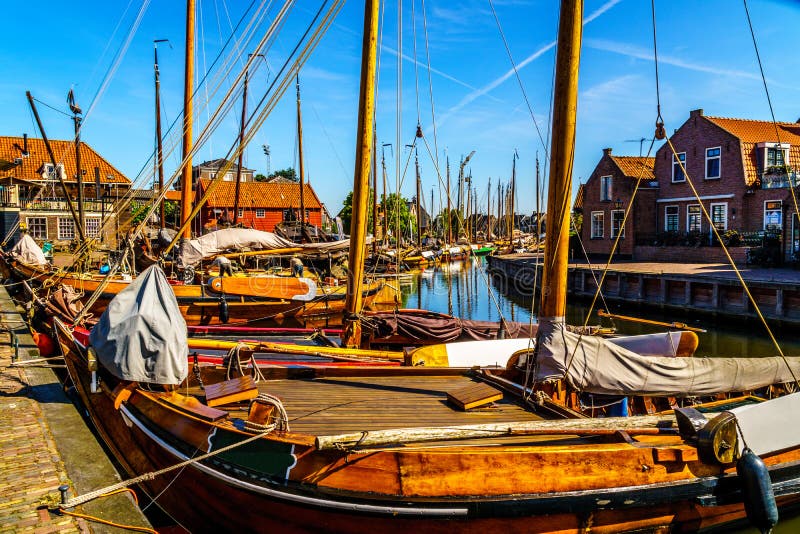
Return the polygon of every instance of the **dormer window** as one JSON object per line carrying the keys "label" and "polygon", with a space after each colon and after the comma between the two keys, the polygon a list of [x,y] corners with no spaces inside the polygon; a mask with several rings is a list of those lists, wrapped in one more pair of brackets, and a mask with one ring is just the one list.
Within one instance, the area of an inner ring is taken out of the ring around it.
{"label": "dormer window", "polygon": [[600,181],[600,201],[611,201],[611,192],[612,176],[601,176]]}
{"label": "dormer window", "polygon": [[[59,164],[54,168],[53,163],[45,163],[42,168],[41,176],[45,180],[51,180],[53,181],[58,180],[59,176],[63,179],[65,178],[64,164]],[[57,169],[59,174],[58,175],[56,173],[54,169]]]}
{"label": "dormer window", "polygon": [[766,167],[779,166],[783,166],[788,158],[786,156],[786,151],[777,147],[768,147],[766,153]]}
{"label": "dormer window", "polygon": [[759,164],[762,174],[782,174],[787,171],[786,167],[790,165],[789,157],[790,145],[783,143],[765,142],[757,144],[759,159]]}

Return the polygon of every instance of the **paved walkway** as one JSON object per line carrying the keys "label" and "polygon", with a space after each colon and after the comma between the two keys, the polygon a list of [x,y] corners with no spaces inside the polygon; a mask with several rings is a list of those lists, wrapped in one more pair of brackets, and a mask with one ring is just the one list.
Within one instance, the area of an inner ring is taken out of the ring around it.
{"label": "paved walkway", "polygon": [[0,429],[0,522],[0,532],[30,532],[38,534],[61,532],[87,532],[85,521],[67,516],[52,515],[48,511],[46,506],[54,504],[52,499],[56,497],[58,486],[69,482],[65,467],[38,402],[28,397],[29,385],[23,369],[10,367],[13,353],[9,333],[1,333],[0,338]]}
{"label": "paved walkway", "polygon": [[[649,274],[660,274],[664,273],[729,280],[737,278],[734,270],[729,264],[713,263],[679,263],[657,262],[615,261],[610,264],[610,270],[621,272]],[[746,281],[756,281],[800,284],[800,270],[789,268],[769,268],[747,265],[749,266],[736,266]],[[537,255],[529,253],[515,254],[500,255],[495,257],[504,261],[535,261]],[[604,270],[605,262],[589,263],[588,262],[570,262],[570,268],[591,268],[595,270]]]}
{"label": "paved walkway", "polygon": [[[47,509],[60,502],[58,487],[63,484],[69,485],[69,496],[85,493],[118,482],[120,477],[76,408],[65,395],[63,386],[50,367],[11,367],[15,350],[11,342],[13,332],[18,345],[18,362],[37,358],[39,354],[28,329],[7,293],[5,286],[0,285],[0,533],[120,533],[129,531],[64,515],[51,514]],[[123,525],[150,526],[127,492],[88,502],[75,511]]]}

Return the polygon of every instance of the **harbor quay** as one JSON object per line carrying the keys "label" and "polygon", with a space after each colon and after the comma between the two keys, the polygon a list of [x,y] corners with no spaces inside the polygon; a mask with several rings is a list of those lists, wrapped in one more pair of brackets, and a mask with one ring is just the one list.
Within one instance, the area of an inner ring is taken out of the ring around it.
{"label": "harbor quay", "polygon": [[[773,268],[745,265],[736,267],[746,287],[742,285],[736,271],[729,265],[718,263],[690,263],[615,261],[608,266],[607,273],[605,263],[570,262],[566,288],[571,297],[592,298],[601,282],[605,301],[662,310],[688,312],[723,318],[746,320],[758,318],[758,310],[772,326],[792,326],[800,324],[800,270],[788,268]],[[531,293],[533,286],[541,283],[541,256],[523,253],[488,257],[488,271],[512,290],[523,295]]]}
{"label": "harbor quay", "polygon": [[[58,513],[57,506],[61,500],[60,488],[70,497],[96,490],[120,481],[120,477],[78,410],[68,397],[55,371],[63,371],[63,361],[42,358],[25,321],[4,287],[0,285],[0,426],[0,533],[98,533],[127,531],[112,525],[130,525],[149,528],[149,523],[127,492],[93,500],[69,512],[74,515]],[[109,524],[86,519],[82,516],[96,517]]]}

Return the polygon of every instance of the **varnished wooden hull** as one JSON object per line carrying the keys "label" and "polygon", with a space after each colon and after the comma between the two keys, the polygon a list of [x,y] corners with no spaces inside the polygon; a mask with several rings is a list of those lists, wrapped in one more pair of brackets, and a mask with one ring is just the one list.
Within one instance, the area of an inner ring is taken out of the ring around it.
{"label": "varnished wooden hull", "polygon": [[[607,442],[566,437],[523,437],[410,445],[359,450],[323,450],[315,446],[314,423],[299,414],[292,432],[275,432],[241,448],[148,481],[143,489],[150,495],[159,495],[158,504],[192,531],[353,532],[559,532],[694,531],[743,520],[745,516],[735,470],[698,461],[695,448],[682,443],[678,435],[633,436],[633,442]],[[180,408],[174,397],[136,389],[117,411],[114,406],[116,380],[101,372],[101,392],[89,393],[89,375],[81,349],[62,334],[60,340],[73,381],[101,436],[130,476],[154,471],[252,436],[226,421],[210,422]],[[282,398],[290,413],[298,413],[297,398],[320,411],[330,410],[326,425],[335,426],[337,405],[328,390],[347,383],[353,370],[314,370],[321,382],[310,384],[303,380],[277,380],[266,389]],[[780,504],[796,503],[800,470],[800,452],[792,451],[766,458]],[[355,374],[390,381],[392,374],[404,373],[396,387],[381,387],[380,398],[393,405],[403,390],[420,393],[413,385],[422,375],[436,384],[456,375],[430,369],[360,370]],[[383,414],[379,405],[368,404],[365,414],[374,426]],[[411,418],[417,407],[408,407]],[[405,409],[396,404],[391,411]],[[358,407],[350,402],[349,412]],[[421,407],[419,417],[427,417]]]}
{"label": "varnished wooden hull", "polygon": [[[296,300],[229,295],[225,296],[229,317],[227,322],[222,321],[220,312],[221,294],[211,291],[203,285],[176,284],[172,287],[184,318],[189,326],[228,325],[271,325],[287,323],[313,326],[335,324],[342,324],[338,321],[330,322],[330,318],[342,314],[345,305],[346,287],[321,288],[317,297],[307,302]],[[89,277],[63,273],[54,277],[52,272],[41,270],[31,266],[13,261],[8,265],[19,278],[47,284],[65,284],[84,294],[86,298],[102,285],[103,276]],[[95,317],[101,315],[114,296],[128,286],[129,281],[118,279],[108,283],[90,310]],[[365,287],[364,296],[365,306],[370,306],[383,287],[382,282],[374,282]]]}

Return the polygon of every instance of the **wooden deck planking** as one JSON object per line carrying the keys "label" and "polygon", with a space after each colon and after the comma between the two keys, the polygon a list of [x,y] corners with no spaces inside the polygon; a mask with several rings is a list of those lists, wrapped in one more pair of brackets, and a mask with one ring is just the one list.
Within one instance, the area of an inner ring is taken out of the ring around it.
{"label": "wooden deck planking", "polygon": [[377,378],[373,377],[306,380],[283,380],[260,382],[260,390],[279,397],[288,411],[292,431],[319,434],[423,426],[458,425],[540,419],[537,415],[512,402],[506,400],[498,401],[492,405],[468,412],[459,411],[447,403],[447,392],[477,382],[467,377],[458,376],[440,377],[405,377]]}

